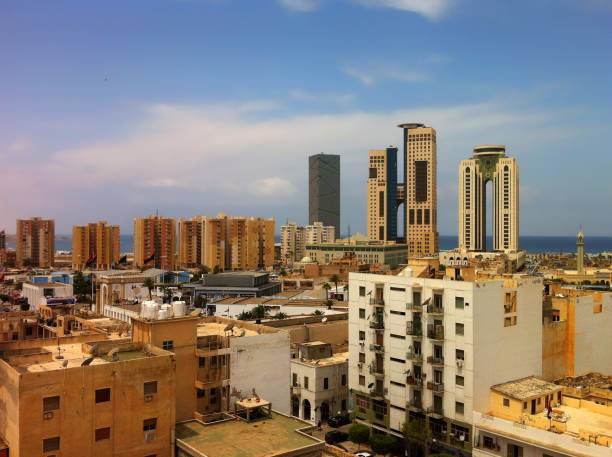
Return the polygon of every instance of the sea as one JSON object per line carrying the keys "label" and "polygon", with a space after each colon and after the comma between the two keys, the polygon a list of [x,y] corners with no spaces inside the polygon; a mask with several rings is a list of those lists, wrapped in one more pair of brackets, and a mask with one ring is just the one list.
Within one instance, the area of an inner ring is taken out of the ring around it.
{"label": "sea", "polygon": [[[576,251],[576,236],[521,236],[519,242],[520,248],[531,253],[568,253]],[[612,236],[593,236],[585,238],[585,252],[595,254],[603,252],[612,252]],[[458,247],[458,237],[450,235],[440,235],[440,250],[450,250]],[[55,247],[57,251],[71,251],[71,235],[56,235]],[[121,235],[121,252],[133,252],[133,235]],[[492,240],[489,236],[486,243],[490,248],[492,245]],[[14,243],[9,243],[7,239],[7,247],[14,248]],[[276,237],[276,242],[280,242],[280,237]]]}

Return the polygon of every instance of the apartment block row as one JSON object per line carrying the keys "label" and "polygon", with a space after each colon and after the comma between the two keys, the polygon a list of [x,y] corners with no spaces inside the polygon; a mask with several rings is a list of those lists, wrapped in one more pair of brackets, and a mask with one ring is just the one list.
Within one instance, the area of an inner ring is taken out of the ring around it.
{"label": "apartment block row", "polygon": [[315,222],[306,226],[300,226],[295,223],[287,223],[281,227],[281,260],[289,265],[295,262],[300,262],[306,255],[306,246],[311,244],[332,243],[335,241],[335,226],[325,226],[320,222]]}
{"label": "apartment block row", "polygon": [[82,270],[86,268],[109,269],[119,261],[121,255],[120,240],[120,227],[117,225],[110,225],[105,221],[99,221],[94,223],[89,223],[84,226],[73,226],[72,233],[72,268],[78,270]]}

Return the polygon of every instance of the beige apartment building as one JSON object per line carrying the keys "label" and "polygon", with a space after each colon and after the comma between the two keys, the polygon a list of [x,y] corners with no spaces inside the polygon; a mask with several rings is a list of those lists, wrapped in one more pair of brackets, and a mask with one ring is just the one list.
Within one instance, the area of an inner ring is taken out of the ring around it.
{"label": "beige apartment building", "polygon": [[8,446],[11,457],[80,457],[84,456],[101,457],[111,456],[118,457],[168,457],[172,456],[174,423],[174,354],[155,347],[136,344],[122,340],[114,341],[80,342],[78,337],[63,338],[59,348],[57,339],[20,341],[3,350],[0,363],[0,437]]}
{"label": "beige apartment building", "polygon": [[99,221],[94,223],[90,223],[84,226],[73,226],[72,233],[72,268],[78,270],[82,270],[86,268],[109,269],[119,260],[121,252],[120,249],[120,227],[117,225],[108,225],[106,221]]}
{"label": "beige apartment building", "polygon": [[134,266],[139,267],[158,268],[171,271],[175,269],[176,245],[176,222],[174,218],[166,218],[156,215],[152,215],[145,218],[138,218],[134,219]]}
{"label": "beige apartment building", "polygon": [[437,210],[437,142],[435,129],[421,124],[404,124],[399,127],[404,129],[405,155],[406,219],[406,242],[409,247],[409,258],[430,255],[438,253]]}
{"label": "beige apartment building", "polygon": [[506,148],[502,145],[482,145],[474,148],[472,157],[461,162],[459,169],[458,191],[459,225],[459,247],[461,251],[487,251],[486,241],[487,233],[487,219],[486,215],[487,205],[487,183],[492,182],[493,216],[492,251],[515,252],[519,250],[519,172],[516,158],[506,157]]}
{"label": "beige apartment building", "polygon": [[397,148],[390,147],[382,150],[370,150],[368,154],[369,158],[369,171],[367,189],[368,239],[374,241],[396,241],[397,237]]}
{"label": "beige apartment building", "polygon": [[54,220],[36,217],[25,220],[18,219],[16,230],[16,261],[18,266],[30,266],[42,268],[47,268],[52,267],[54,263],[55,247],[55,239]]}
{"label": "beige apartment building", "polygon": [[274,262],[274,237],[275,223],[273,219],[269,219],[250,217],[233,217],[220,214],[215,217],[197,216],[189,220],[181,219],[179,223],[179,265],[184,268],[191,268],[202,265],[212,269],[217,266],[222,270],[253,270],[270,267]]}
{"label": "beige apartment building", "polygon": [[294,223],[289,223],[281,226],[281,260],[288,264],[301,261],[306,254],[306,245],[320,243],[333,243],[335,240],[335,227],[331,226],[325,226],[320,222],[316,222],[306,226],[300,226]]}

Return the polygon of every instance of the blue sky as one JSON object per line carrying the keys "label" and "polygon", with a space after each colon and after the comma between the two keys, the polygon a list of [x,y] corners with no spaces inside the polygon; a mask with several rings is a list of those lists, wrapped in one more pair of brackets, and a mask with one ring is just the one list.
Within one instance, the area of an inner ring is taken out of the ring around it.
{"label": "blue sky", "polygon": [[365,230],[365,191],[367,150],[402,142],[398,122],[419,121],[434,126],[438,133],[439,233],[456,234],[457,165],[477,143],[502,143],[518,159],[521,172],[521,230],[523,234],[574,234],[581,223],[591,235],[612,235],[612,161],[609,134],[612,117],[612,2],[605,0],[315,0],[52,1],[5,0],[0,7],[0,155],[3,170],[0,182],[0,227],[13,232],[16,218],[37,215],[56,218],[57,233],[69,233],[71,226],[103,218],[131,232],[131,218],[155,212],[176,217],[218,213],[269,216],[307,222],[307,156],[321,151],[342,154],[342,232],[350,223],[353,231]]}

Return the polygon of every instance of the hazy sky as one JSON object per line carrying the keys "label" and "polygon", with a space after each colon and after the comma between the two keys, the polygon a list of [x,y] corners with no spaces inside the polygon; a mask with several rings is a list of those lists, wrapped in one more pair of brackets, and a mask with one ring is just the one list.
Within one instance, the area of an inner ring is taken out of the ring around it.
{"label": "hazy sky", "polygon": [[434,126],[438,133],[439,233],[456,234],[457,166],[477,143],[502,143],[520,163],[521,234],[574,234],[581,223],[589,235],[612,235],[612,141],[612,2],[607,0],[303,0],[49,1],[3,0],[0,5],[0,227],[13,234],[16,218],[37,215],[56,218],[57,233],[69,233],[71,226],[103,218],[131,233],[133,217],[155,212],[176,217],[218,213],[270,216],[305,223],[307,218],[307,155],[323,151],[342,155],[342,230],[364,231],[367,150],[402,143],[397,123],[418,121]]}

